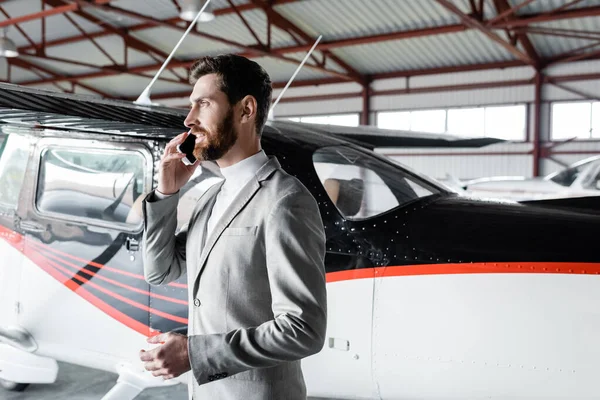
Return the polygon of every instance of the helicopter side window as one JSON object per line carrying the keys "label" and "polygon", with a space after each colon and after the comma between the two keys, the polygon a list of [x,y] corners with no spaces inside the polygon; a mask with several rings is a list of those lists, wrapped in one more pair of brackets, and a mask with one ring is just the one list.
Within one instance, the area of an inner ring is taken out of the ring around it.
{"label": "helicopter side window", "polygon": [[0,207],[13,210],[17,208],[22,185],[24,181],[29,154],[29,143],[26,137],[15,134],[0,134]]}
{"label": "helicopter side window", "polygon": [[550,179],[554,182],[560,185],[567,187],[571,186],[576,179],[582,171],[587,165],[581,165],[566,169],[555,175]]}
{"label": "helicopter side window", "polygon": [[92,220],[135,226],[141,225],[141,212],[135,212],[136,203],[140,202],[144,189],[144,171],[146,161],[141,153],[134,151],[112,150],[68,149],[51,147],[42,151],[36,198],[36,207],[41,213],[61,215],[70,218]]}
{"label": "helicopter side window", "polygon": [[439,193],[438,189],[418,179],[394,164],[388,163],[370,155],[345,146],[332,146],[318,149],[313,155],[315,169],[327,194],[339,211],[345,218],[353,220],[363,219],[375,216],[423,197]]}

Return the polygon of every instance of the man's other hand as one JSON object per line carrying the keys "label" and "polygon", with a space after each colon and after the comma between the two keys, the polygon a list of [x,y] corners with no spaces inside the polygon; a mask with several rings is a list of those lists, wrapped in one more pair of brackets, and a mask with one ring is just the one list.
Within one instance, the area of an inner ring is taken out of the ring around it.
{"label": "man's other hand", "polygon": [[141,350],[139,354],[141,361],[143,361],[145,369],[152,372],[154,376],[158,377],[162,376],[165,380],[177,377],[191,369],[188,352],[188,337],[177,333],[165,333],[147,339],[147,342],[153,344],[163,344],[160,346],[150,351]]}

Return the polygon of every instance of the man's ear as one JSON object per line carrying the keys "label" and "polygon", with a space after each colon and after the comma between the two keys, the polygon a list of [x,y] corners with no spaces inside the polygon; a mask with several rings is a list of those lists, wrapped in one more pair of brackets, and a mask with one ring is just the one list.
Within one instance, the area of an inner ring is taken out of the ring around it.
{"label": "man's ear", "polygon": [[257,103],[255,98],[251,95],[247,95],[240,101],[241,107],[241,122],[247,122],[256,118],[257,108]]}

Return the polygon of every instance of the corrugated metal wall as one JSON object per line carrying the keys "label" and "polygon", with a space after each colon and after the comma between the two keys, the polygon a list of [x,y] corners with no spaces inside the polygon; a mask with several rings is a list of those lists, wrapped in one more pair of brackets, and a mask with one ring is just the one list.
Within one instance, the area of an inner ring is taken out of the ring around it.
{"label": "corrugated metal wall", "polygon": [[[532,141],[528,143],[510,143],[491,146],[484,149],[377,149],[382,153],[389,155],[400,162],[437,179],[444,179],[448,173],[460,179],[466,179],[486,176],[533,175],[533,156],[525,153],[533,151]],[[375,124],[377,112],[470,106],[528,104],[530,139],[534,130],[533,107],[535,86],[532,84],[506,87],[482,88],[467,90],[395,95],[373,96],[370,103],[371,112],[370,121]],[[362,109],[361,87],[357,84],[349,83],[316,87],[290,88],[283,98],[312,95],[354,93],[355,97],[325,101],[285,102],[278,104],[275,117],[344,113],[359,113]],[[393,89],[420,88],[470,84],[488,82],[532,80],[535,73],[529,66],[486,71],[455,73],[374,81],[371,86],[376,91]],[[583,100],[580,96],[549,84],[545,84],[542,91],[541,124],[541,142],[548,142],[550,137],[551,102],[558,101]],[[600,141],[567,142],[555,148],[555,160],[568,164],[595,154],[600,154]],[[552,76],[597,73],[600,69],[600,61],[587,61],[566,65],[559,65],[546,69],[545,74]],[[600,99],[600,80],[592,81],[569,81],[560,84]],[[561,164],[549,159],[541,159],[540,174],[545,175],[562,168]],[[479,150],[483,155],[476,155]],[[280,92],[275,91],[274,97]]]}

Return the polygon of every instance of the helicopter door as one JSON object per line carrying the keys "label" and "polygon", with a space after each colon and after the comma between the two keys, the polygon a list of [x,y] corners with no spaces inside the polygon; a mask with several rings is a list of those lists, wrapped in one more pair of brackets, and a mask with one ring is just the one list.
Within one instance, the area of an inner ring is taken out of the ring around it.
{"label": "helicopter door", "polygon": [[[37,340],[106,354],[136,356],[130,349],[138,348],[144,337],[149,334],[149,286],[143,278],[142,257],[139,249],[142,233],[141,198],[150,190],[152,175],[152,158],[147,148],[140,144],[57,138],[44,138],[38,143],[35,181],[36,188],[27,201],[28,210],[20,225],[26,233],[26,254],[33,260],[32,267],[23,273],[21,294],[22,304],[21,325],[35,334]],[[105,337],[120,337],[119,341],[105,341]]]}
{"label": "helicopter door", "polygon": [[20,306],[18,301],[19,285],[23,258],[24,242],[23,237],[19,232],[19,206],[26,177],[27,165],[34,142],[31,136],[19,133],[6,133],[0,133],[0,260],[0,327],[16,326]]}

